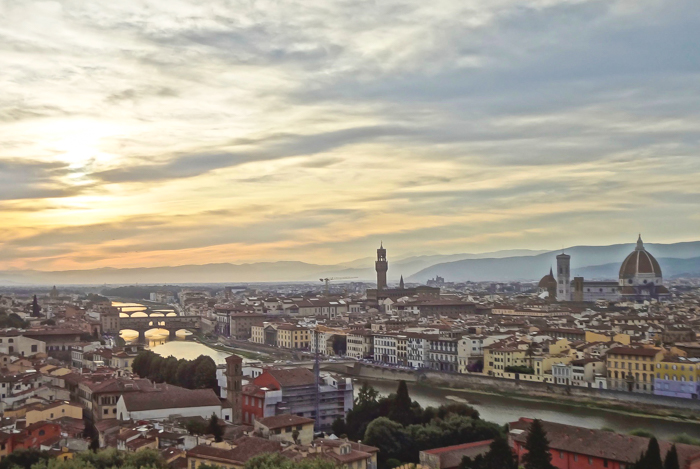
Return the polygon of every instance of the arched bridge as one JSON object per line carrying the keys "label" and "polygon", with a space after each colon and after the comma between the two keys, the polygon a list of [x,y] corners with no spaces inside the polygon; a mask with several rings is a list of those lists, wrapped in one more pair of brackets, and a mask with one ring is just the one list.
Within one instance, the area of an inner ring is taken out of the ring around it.
{"label": "arched bridge", "polygon": [[128,329],[137,331],[139,335],[139,341],[145,341],[145,332],[152,329],[164,329],[169,330],[170,338],[174,339],[177,331],[182,329],[195,330],[201,329],[201,322],[199,316],[177,316],[173,317],[123,317],[119,318],[119,330]]}

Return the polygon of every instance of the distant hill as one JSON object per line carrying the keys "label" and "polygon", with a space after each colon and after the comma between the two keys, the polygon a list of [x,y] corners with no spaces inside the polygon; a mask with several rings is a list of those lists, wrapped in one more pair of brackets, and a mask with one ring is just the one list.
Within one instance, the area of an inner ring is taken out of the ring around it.
{"label": "distant hill", "polygon": [[[358,281],[375,282],[374,259],[370,257],[336,265],[320,265],[294,261],[267,262],[244,264],[219,263],[215,264],[123,269],[108,268],[85,270],[57,271],[16,270],[0,271],[0,285],[80,285],[111,284],[116,285],[155,284],[278,282],[317,281],[326,277],[356,277]],[[555,257],[560,251],[547,252],[524,250],[509,250],[489,253],[411,256],[393,261],[389,254],[389,283],[397,283],[401,274],[406,281],[424,283],[438,274],[449,281],[484,281],[537,280],[547,273],[550,267],[555,265]],[[619,264],[634,248],[634,243],[608,246],[578,246],[564,249],[571,257],[572,273],[590,278],[616,278]],[[647,249],[659,259],[666,276],[678,275],[700,271],[697,260],[700,256],[700,242],[669,244],[646,244]]]}
{"label": "distant hill", "polygon": [[[444,277],[446,281],[506,281],[521,280],[526,281],[537,280],[547,273],[551,267],[556,266],[556,256],[562,251],[553,251],[535,256],[521,256],[495,259],[469,259],[437,264],[426,268],[409,277],[408,281],[423,283],[437,275]],[[634,243],[605,246],[578,246],[566,248],[562,250],[571,256],[572,274],[578,275],[579,269],[595,266],[599,270],[591,270],[586,277],[607,278],[616,278],[620,264],[634,248]],[[700,257],[700,241],[670,244],[645,244],[646,249],[658,259],[672,258],[678,260],[688,260],[686,268],[694,270],[692,258]],[[601,267],[610,264],[607,268]]]}
{"label": "distant hill", "polygon": [[[665,278],[688,277],[700,277],[700,257],[696,257],[689,259],[665,258],[657,258]],[[571,271],[576,276],[581,276],[591,279],[617,279],[619,274],[620,263],[610,263],[602,265],[584,267]]]}

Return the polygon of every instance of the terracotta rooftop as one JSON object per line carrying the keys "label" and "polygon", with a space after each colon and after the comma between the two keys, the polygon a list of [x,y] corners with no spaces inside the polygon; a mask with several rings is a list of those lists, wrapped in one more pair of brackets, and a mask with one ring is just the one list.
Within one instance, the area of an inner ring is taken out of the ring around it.
{"label": "terracotta rooftop", "polygon": [[281,414],[256,420],[262,425],[270,429],[284,428],[284,427],[300,425],[312,424],[316,421],[312,419],[289,414]]}

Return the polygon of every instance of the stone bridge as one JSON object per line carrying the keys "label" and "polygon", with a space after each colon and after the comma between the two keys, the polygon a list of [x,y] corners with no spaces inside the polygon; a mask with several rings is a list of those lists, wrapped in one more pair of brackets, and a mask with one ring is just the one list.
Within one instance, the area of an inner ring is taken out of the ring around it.
{"label": "stone bridge", "polygon": [[148,330],[157,329],[165,329],[169,331],[171,341],[175,337],[177,331],[182,329],[191,330],[201,330],[201,321],[199,316],[170,316],[166,317],[119,317],[119,327],[120,331],[126,329],[137,331],[139,335],[139,342],[145,342],[145,334]]}
{"label": "stone bridge", "polygon": [[176,312],[171,310],[157,311],[152,310],[149,308],[143,310],[129,311],[125,311],[122,309],[128,307],[117,307],[120,311],[120,315],[124,315],[130,317],[137,313],[142,313],[149,317],[170,317],[177,316]]}

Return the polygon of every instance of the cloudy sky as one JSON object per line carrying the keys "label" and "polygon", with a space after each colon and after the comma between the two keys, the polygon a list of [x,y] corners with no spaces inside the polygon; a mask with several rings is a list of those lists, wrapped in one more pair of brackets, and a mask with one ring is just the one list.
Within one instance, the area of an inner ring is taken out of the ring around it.
{"label": "cloudy sky", "polygon": [[480,252],[513,248],[556,249],[567,245],[634,242],[639,231],[649,243],[700,240],[700,10],[696,0],[415,0],[252,0],[74,0],[56,1],[0,0],[0,268],[68,269],[286,260],[333,263],[369,256],[382,239],[391,254]]}

